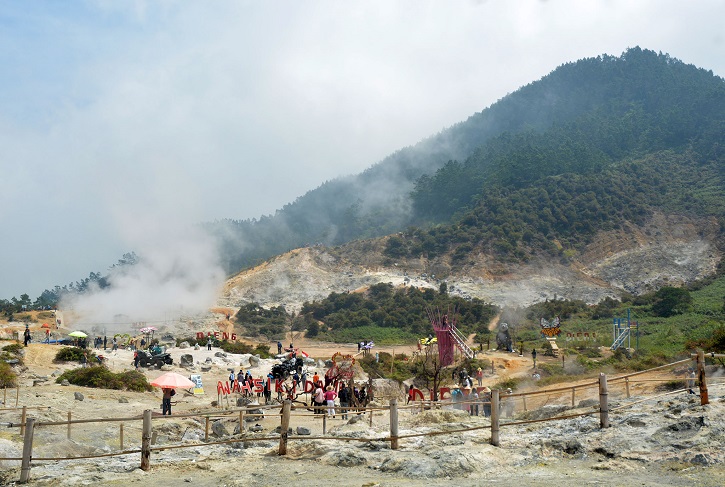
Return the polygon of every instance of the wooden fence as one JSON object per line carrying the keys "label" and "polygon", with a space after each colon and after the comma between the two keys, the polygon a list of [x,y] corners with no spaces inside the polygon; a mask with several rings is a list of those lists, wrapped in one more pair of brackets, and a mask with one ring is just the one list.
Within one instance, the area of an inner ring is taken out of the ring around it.
{"label": "wooden fence", "polygon": [[[310,414],[307,407],[295,407],[289,399],[281,405],[255,405],[247,407],[154,417],[151,410],[145,410],[142,415],[116,418],[73,419],[69,410],[67,421],[39,421],[26,415],[32,408],[23,406],[20,421],[16,423],[1,423],[10,428],[19,428],[23,439],[22,457],[0,458],[2,461],[21,461],[20,483],[29,482],[31,462],[56,461],[100,458],[141,453],[141,469],[146,470],[150,469],[152,452],[184,448],[196,448],[200,446],[263,441],[279,441],[278,454],[286,456],[288,441],[323,440],[372,442],[389,442],[392,450],[397,450],[402,439],[427,436],[445,435],[487,429],[491,430],[490,445],[500,446],[500,431],[502,427],[573,418],[598,414],[601,429],[609,427],[609,413],[620,411],[642,402],[686,391],[687,387],[626,404],[615,409],[609,410],[609,385],[623,383],[626,389],[626,397],[630,398],[630,384],[637,382],[666,381],[670,382],[674,379],[646,379],[632,380],[631,378],[692,361],[687,359],[655,368],[610,378],[601,373],[598,380],[572,386],[505,395],[504,400],[515,400],[519,398],[523,401],[523,410],[528,411],[526,399],[544,395],[571,393],[571,406],[575,406],[576,391],[595,387],[598,392],[598,406],[590,411],[547,418],[501,422],[500,415],[502,397],[499,390],[492,390],[490,402],[476,402],[490,405],[490,421],[484,425],[451,430],[399,435],[399,411],[407,409],[438,409],[452,406],[451,401],[416,401],[412,404],[399,406],[396,398],[392,398],[386,407],[348,408],[335,407],[337,411],[349,410],[350,414],[368,415],[371,427],[375,413],[389,417],[389,434],[375,437],[355,438],[326,435],[327,414]],[[32,457],[34,431],[39,427],[67,426],[67,435],[70,440],[72,425],[87,423],[112,423],[119,423],[119,450],[114,452],[83,456],[51,457]],[[181,418],[204,418],[204,442],[164,445],[156,446],[153,422]],[[277,411],[280,416],[280,434],[271,436],[247,436],[245,432],[245,418],[262,415],[267,411]],[[238,416],[240,436],[217,441],[209,441],[210,421],[215,418],[226,418]],[[290,435],[290,421],[292,416],[323,417],[323,436],[301,435]],[[124,449],[124,423],[141,422],[141,448]],[[700,351],[696,356],[701,404],[708,404],[708,393],[704,370],[704,354]],[[718,354],[709,354],[713,357],[723,357]],[[473,403],[464,401],[463,405]],[[684,378],[686,382],[693,378]]]}

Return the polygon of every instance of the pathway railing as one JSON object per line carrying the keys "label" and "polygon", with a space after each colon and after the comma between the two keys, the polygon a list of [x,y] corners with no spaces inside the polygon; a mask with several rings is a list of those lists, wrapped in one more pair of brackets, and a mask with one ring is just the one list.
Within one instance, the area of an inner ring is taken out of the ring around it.
{"label": "pathway railing", "polygon": [[[286,455],[289,441],[325,440],[338,441],[389,442],[392,450],[398,450],[401,440],[418,437],[453,434],[490,429],[490,444],[500,446],[500,429],[504,427],[559,420],[591,415],[599,415],[601,428],[610,427],[609,414],[619,412],[642,402],[687,391],[690,384],[683,388],[624,404],[613,409],[609,409],[609,385],[622,383],[626,388],[626,397],[630,398],[630,383],[660,381],[673,379],[646,379],[632,380],[631,378],[688,362],[692,359],[686,359],[643,371],[610,378],[601,373],[598,380],[567,387],[555,388],[501,396],[498,390],[491,391],[491,401],[464,401],[458,404],[447,401],[415,401],[411,404],[403,406],[398,404],[397,398],[392,398],[387,406],[359,408],[335,408],[340,414],[369,415],[371,427],[375,414],[388,420],[389,434],[359,438],[327,435],[328,414],[309,413],[306,407],[295,407],[289,400],[280,405],[258,405],[222,410],[218,409],[165,416],[154,416],[151,410],[145,410],[142,415],[114,418],[72,419],[69,411],[67,421],[40,421],[26,415],[31,408],[24,405],[19,422],[1,423],[10,428],[19,428],[23,439],[22,457],[0,458],[2,461],[21,461],[20,483],[29,481],[32,463],[42,462],[101,458],[141,453],[141,469],[148,470],[151,465],[152,453],[167,450],[236,443],[267,441],[279,441],[278,455]],[[57,426],[67,426],[69,439],[72,425],[90,423],[119,423],[119,447],[117,451],[81,456],[33,456],[34,433],[41,428]],[[490,417],[479,419],[481,425],[442,431],[432,431],[424,433],[399,434],[399,411],[404,410],[420,411],[426,409],[452,408],[457,404],[464,407],[474,404],[490,405]],[[523,410],[527,411],[526,398],[532,399],[538,396],[567,393],[571,390],[571,404],[575,405],[576,392],[590,388],[597,390],[599,401],[590,411],[566,414],[548,418],[501,421],[502,402],[521,399],[523,403]],[[173,444],[157,445],[157,436],[152,426],[161,421],[175,420],[180,418],[195,418],[204,423],[204,441]],[[280,415],[280,434],[250,435],[245,429],[245,418],[263,416],[266,412]],[[239,417],[239,434],[232,438],[210,441],[209,433],[211,421],[216,418],[235,418]],[[289,434],[291,417],[322,417],[322,436]],[[124,448],[124,424],[141,422],[140,448]],[[704,353],[700,352],[696,356],[698,369],[701,373],[697,380],[702,404],[707,404],[708,398],[704,370]],[[710,354],[715,358],[723,355]],[[688,377],[681,380],[693,381]],[[715,383],[720,387],[725,383]]]}

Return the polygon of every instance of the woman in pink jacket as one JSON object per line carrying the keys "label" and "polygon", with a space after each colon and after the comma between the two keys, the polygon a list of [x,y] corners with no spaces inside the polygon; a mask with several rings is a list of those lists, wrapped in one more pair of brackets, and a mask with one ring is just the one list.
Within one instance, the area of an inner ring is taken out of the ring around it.
{"label": "woman in pink jacket", "polygon": [[328,386],[324,394],[327,405],[327,409],[328,409],[327,413],[328,417],[335,417],[334,403],[337,396],[336,392],[332,388],[332,386]]}

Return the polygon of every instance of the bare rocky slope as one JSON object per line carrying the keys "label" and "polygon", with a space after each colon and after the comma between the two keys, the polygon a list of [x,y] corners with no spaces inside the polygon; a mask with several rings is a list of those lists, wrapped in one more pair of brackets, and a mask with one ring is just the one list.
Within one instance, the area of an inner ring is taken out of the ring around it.
{"label": "bare rocky slope", "polygon": [[495,304],[524,306],[555,296],[595,303],[607,296],[615,297],[623,291],[637,294],[658,289],[664,285],[680,285],[694,281],[713,273],[723,255],[716,245],[720,227],[716,219],[696,219],[684,216],[656,214],[643,226],[629,226],[621,230],[600,233],[581,253],[559,260],[538,260],[523,264],[502,264],[488,255],[470,255],[471,264],[462,271],[453,270],[447,257],[430,260],[424,258],[393,262],[382,254],[386,238],[360,241],[333,248],[319,246],[296,249],[236,275],[227,281],[220,305],[237,306],[249,302],[255,302],[263,306],[283,306],[290,311],[297,311],[304,302],[327,297],[329,293],[351,291],[382,282],[389,282],[396,286],[408,285],[436,288],[445,280],[451,293],[469,297],[476,297]]}

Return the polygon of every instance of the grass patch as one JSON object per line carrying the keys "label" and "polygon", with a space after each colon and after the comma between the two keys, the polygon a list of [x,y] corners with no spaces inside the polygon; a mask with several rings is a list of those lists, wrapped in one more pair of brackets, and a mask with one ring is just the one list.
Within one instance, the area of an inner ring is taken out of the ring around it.
{"label": "grass patch", "polygon": [[318,336],[320,340],[327,340],[339,343],[357,343],[363,340],[368,341],[373,340],[376,344],[383,345],[412,344],[416,343],[418,336],[410,332],[396,328],[388,327],[381,327],[373,325],[359,326],[361,327],[339,329],[325,332],[320,332]]}

